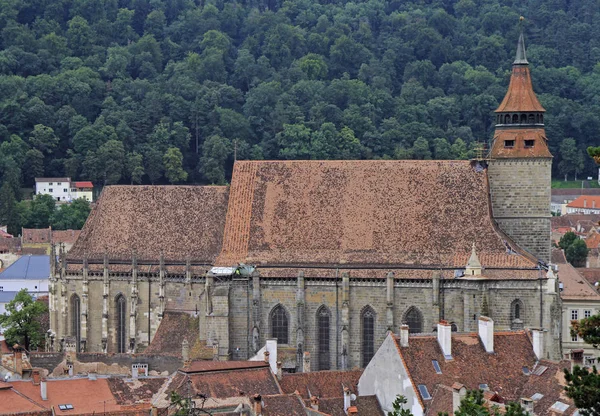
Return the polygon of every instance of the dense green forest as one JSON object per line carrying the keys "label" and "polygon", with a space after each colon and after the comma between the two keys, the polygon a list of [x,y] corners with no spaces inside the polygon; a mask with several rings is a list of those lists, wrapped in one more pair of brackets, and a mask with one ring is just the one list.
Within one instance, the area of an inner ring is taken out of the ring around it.
{"label": "dense green forest", "polygon": [[519,31],[519,15],[526,16],[524,28],[536,93],[547,110],[546,127],[557,177],[591,176],[596,168],[584,149],[600,142],[600,2],[593,0],[554,0],[506,1],[492,0],[370,1],[312,0],[1,0],[0,9],[0,222],[14,222],[22,187],[32,187],[35,176],[67,176],[103,184],[128,183],[225,183],[230,176],[235,153],[238,159],[435,158],[469,158],[476,142],[488,142],[493,132],[493,112],[506,92]]}

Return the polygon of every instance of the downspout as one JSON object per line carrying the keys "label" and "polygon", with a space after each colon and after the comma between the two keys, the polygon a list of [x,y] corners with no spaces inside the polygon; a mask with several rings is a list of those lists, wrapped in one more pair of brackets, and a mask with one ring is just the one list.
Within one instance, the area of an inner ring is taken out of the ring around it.
{"label": "downspout", "polygon": [[148,346],[150,345],[151,341],[151,277],[149,272],[148,277]]}
{"label": "downspout", "polygon": [[339,340],[340,335],[339,318],[339,310],[338,277],[338,269],[336,268],[335,280],[336,294],[336,368],[339,369],[339,346],[340,338]]}
{"label": "downspout", "polygon": [[[543,327],[543,291],[542,278],[541,276],[539,277],[540,297],[540,329],[544,328]],[[542,273],[540,268],[540,276]]]}
{"label": "downspout", "polygon": [[246,355],[248,360],[251,357],[250,352],[250,338],[251,336],[249,331],[250,319],[250,312],[251,314],[250,307],[249,297],[250,281],[250,275],[247,280],[247,288],[246,292],[247,296],[247,345],[247,353]]}

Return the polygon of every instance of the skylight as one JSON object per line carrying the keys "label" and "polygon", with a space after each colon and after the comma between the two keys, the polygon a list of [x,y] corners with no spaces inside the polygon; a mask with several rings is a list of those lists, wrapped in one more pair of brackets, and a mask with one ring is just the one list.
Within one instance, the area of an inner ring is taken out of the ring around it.
{"label": "skylight", "polygon": [[547,369],[547,367],[542,365],[539,365],[533,372],[534,375],[541,376]]}
{"label": "skylight", "polygon": [[431,398],[426,386],[422,384],[421,383],[418,387],[420,393],[424,401],[425,400],[430,400]]}
{"label": "skylight", "polygon": [[441,369],[437,360],[432,360],[432,363],[435,370],[437,374],[442,374],[442,373]]}
{"label": "skylight", "polygon": [[480,384],[479,385],[479,389],[482,390],[487,391],[489,390],[489,386],[486,384],[482,384],[484,383]]}
{"label": "skylight", "polygon": [[550,410],[553,410],[562,413],[566,411],[569,407],[569,405],[561,402],[560,401],[556,401],[551,407]]}
{"label": "skylight", "polygon": [[535,394],[531,396],[531,398],[533,401],[537,401],[541,400],[544,396],[543,394],[539,393],[535,393]]}
{"label": "skylight", "polygon": [[529,375],[531,374],[530,370],[526,367],[524,367],[526,366],[522,367],[523,374],[525,375]]}
{"label": "skylight", "polygon": [[57,406],[59,407],[59,409],[64,411],[65,410],[70,410],[74,409],[73,405],[69,404],[61,404]]}

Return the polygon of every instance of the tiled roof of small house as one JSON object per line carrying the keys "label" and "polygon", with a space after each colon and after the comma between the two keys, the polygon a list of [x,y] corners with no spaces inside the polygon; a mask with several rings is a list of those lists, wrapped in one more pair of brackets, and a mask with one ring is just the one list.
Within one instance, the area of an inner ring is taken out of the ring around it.
{"label": "tiled roof of small house", "polygon": [[600,302],[600,295],[592,285],[569,263],[559,264],[558,277],[559,281],[563,283],[563,289],[561,293],[561,298],[564,300],[594,300]]}
{"label": "tiled roof of small house", "polygon": [[234,168],[223,246],[217,264],[226,266],[241,263],[287,267],[291,265],[385,264],[420,265],[454,265],[458,258],[462,267],[468,259],[474,241],[483,267],[536,267],[531,257],[507,253],[506,238],[495,227],[491,219],[486,172],[477,170],[467,161],[237,161]]}
{"label": "tiled roof of small house", "polygon": [[122,405],[132,405],[142,403],[150,403],[153,395],[158,392],[167,380],[165,377],[146,377],[134,379],[126,379],[118,377],[108,378],[107,381],[112,394],[114,397],[117,404]]}
{"label": "tiled roof of small house", "polygon": [[25,244],[35,244],[46,243],[50,244],[52,240],[52,231],[50,227],[46,228],[40,229],[32,229],[22,228],[21,234],[22,238],[22,242]]}
{"label": "tiled roof of small house", "polygon": [[79,238],[68,254],[68,260],[81,261],[86,254],[88,258],[102,260],[106,249],[109,260],[132,260],[132,250],[136,250],[139,261],[159,259],[162,250],[165,260],[182,261],[189,257],[194,261],[213,262],[220,249],[227,206],[228,188],[215,186],[110,186],[105,188],[83,229]]}
{"label": "tiled roof of small house", "polygon": [[600,244],[600,233],[596,232],[592,232],[585,240],[586,244],[589,249],[595,249],[599,248]]}
{"label": "tiled roof of small house", "polygon": [[306,409],[300,397],[296,394],[292,393],[293,394],[266,395],[262,395],[262,416],[306,416]]}
{"label": "tiled roof of small house", "polygon": [[[360,396],[356,398],[356,400],[351,402],[352,406],[356,406],[359,415],[378,416],[378,415],[383,416],[385,415],[375,395],[369,396]],[[344,410],[344,401],[343,397],[336,397],[334,398],[319,398],[319,412],[332,416],[346,416],[346,412]],[[310,408],[310,400],[305,400],[306,408]]]}
{"label": "tiled roof of small house", "polygon": [[551,223],[552,229],[557,229],[561,227],[566,227],[575,228],[578,223],[593,224],[591,225],[599,226],[600,220],[600,214],[582,214],[572,213],[568,214],[559,216],[553,216],[551,219]]}
{"label": "tiled roof of small house", "polygon": [[582,195],[577,198],[571,202],[566,205],[570,208],[589,209],[600,209],[600,196],[590,195]]}
{"label": "tiled roof of small house", "polygon": [[558,248],[552,248],[551,253],[551,263],[554,264],[562,264],[567,263],[564,251],[562,249]]}
{"label": "tiled roof of small house", "polygon": [[297,390],[304,399],[309,399],[311,395],[321,398],[328,398],[343,397],[344,387],[348,387],[351,391],[356,392],[359,379],[362,374],[363,370],[351,370],[349,371],[321,371],[302,373],[284,374],[279,383],[284,393],[291,393]]}
{"label": "tiled roof of small house", "polygon": [[[566,396],[564,388],[566,384],[564,376],[564,369],[571,369],[571,361],[565,360],[558,362],[554,362],[546,360],[540,360],[538,366],[545,366],[546,370],[539,375],[533,375],[528,378],[521,393],[521,397],[531,397],[537,394],[535,397],[540,399],[534,401],[534,414],[540,416],[554,416],[561,414],[566,416],[571,415],[577,410],[571,399]],[[558,401],[568,406],[563,413],[558,413],[549,409]]]}
{"label": "tiled roof of small house", "polygon": [[[538,157],[551,158],[552,156],[547,145],[547,139],[543,128],[536,128],[520,129],[516,128],[514,129],[496,129],[490,154],[494,158],[520,158]],[[514,145],[511,147],[505,147],[505,141],[509,141],[514,140]],[[525,141],[528,140],[534,140],[533,146],[527,147]]]}
{"label": "tiled roof of small house", "polygon": [[600,282],[600,268],[577,268],[577,270],[590,284],[595,285],[596,282]]}

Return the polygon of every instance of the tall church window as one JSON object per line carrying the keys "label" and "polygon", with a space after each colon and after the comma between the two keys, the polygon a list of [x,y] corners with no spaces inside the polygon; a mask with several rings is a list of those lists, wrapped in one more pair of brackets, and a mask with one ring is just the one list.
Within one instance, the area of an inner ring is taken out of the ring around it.
{"label": "tall church window", "polygon": [[376,315],[374,311],[371,307],[367,306],[363,311],[361,316],[362,326],[362,366],[366,367],[372,358],[374,354],[375,320]]}
{"label": "tall church window", "polygon": [[289,330],[288,319],[287,314],[285,310],[282,305],[278,305],[271,311],[271,334],[272,338],[276,338],[279,344],[289,344]]}
{"label": "tall church window", "polygon": [[422,327],[423,329],[423,321],[421,312],[415,307],[412,307],[405,313],[403,322],[409,326],[409,333],[419,333],[423,332]]}
{"label": "tall church window", "polygon": [[121,294],[119,294],[116,299],[116,316],[117,320],[116,324],[117,352],[119,353],[123,353],[127,352],[126,335],[126,301],[125,297]]}
{"label": "tall church window", "polygon": [[515,299],[511,304],[511,329],[522,329],[522,323],[524,319],[524,307],[523,302],[519,299]]}
{"label": "tall church window", "polygon": [[330,370],[330,312],[325,306],[321,306],[317,312],[318,347],[318,370]]}
{"label": "tall church window", "polygon": [[73,294],[71,298],[71,335],[75,338],[76,342],[76,350],[79,351],[80,342],[81,336],[81,305],[79,295]]}

